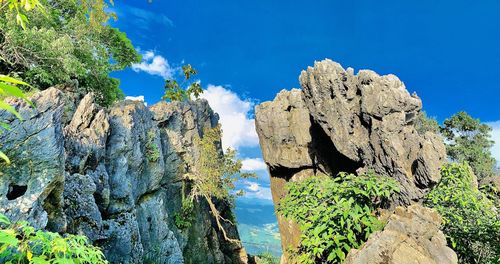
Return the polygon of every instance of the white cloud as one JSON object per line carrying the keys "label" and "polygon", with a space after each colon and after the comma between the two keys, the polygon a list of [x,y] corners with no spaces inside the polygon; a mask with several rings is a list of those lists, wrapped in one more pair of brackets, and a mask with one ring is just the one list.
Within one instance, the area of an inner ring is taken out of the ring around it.
{"label": "white cloud", "polygon": [[235,93],[221,86],[208,85],[207,89],[203,93],[200,97],[207,100],[214,111],[219,114],[223,132],[222,143],[224,148],[230,147],[237,150],[240,147],[253,147],[258,146],[258,139],[255,127],[255,123],[253,118],[249,118],[250,113],[254,105],[255,104],[248,100],[243,100]]}
{"label": "white cloud", "polygon": [[259,184],[251,182],[250,181],[247,187],[247,189],[253,192],[255,192],[259,191],[260,187]]}
{"label": "white cloud", "polygon": [[495,144],[492,149],[492,154],[495,159],[496,159],[498,166],[500,166],[500,121],[494,121],[496,122],[492,122],[488,123],[493,129],[492,133],[491,133],[493,141],[495,141]]}
{"label": "white cloud", "polygon": [[147,103],[145,101],[144,96],[140,95],[142,96],[126,96],[125,99],[126,100],[134,101],[139,102],[143,102],[146,107],[147,105]]}
{"label": "white cloud", "polygon": [[247,158],[242,160],[242,170],[245,171],[260,171],[268,169],[264,161],[260,158]]}
{"label": "white cloud", "polygon": [[[155,54],[153,51],[147,51],[142,54],[142,59],[141,63],[132,64],[132,69],[136,72],[142,71],[152,75],[162,76],[164,79],[168,79],[172,77],[175,73],[177,69],[170,66],[167,59],[160,55]],[[139,50],[140,53],[140,49]]]}
{"label": "white cloud", "polygon": [[272,199],[271,189],[268,187],[264,187],[257,183],[249,181],[244,181],[243,184],[245,185],[244,190],[245,190],[245,194],[244,196],[245,198],[254,199],[269,200],[273,200]]}

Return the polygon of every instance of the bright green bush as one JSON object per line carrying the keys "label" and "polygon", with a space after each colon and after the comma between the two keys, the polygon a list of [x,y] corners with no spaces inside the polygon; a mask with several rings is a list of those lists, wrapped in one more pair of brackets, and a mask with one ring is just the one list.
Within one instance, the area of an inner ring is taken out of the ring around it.
{"label": "bright green bush", "polygon": [[493,203],[482,193],[478,190],[471,173],[471,169],[466,163],[460,164],[452,163],[444,166],[441,170],[442,178],[440,182],[425,198],[425,204],[436,209],[443,216],[443,231],[446,235],[449,243],[457,253],[460,263],[500,263],[500,220],[498,211],[494,207]]}
{"label": "bright green bush", "polygon": [[45,264],[53,263],[70,264],[101,264],[108,263],[100,249],[91,245],[88,241],[86,237],[77,235],[67,235],[63,237],[56,233],[41,231],[37,231],[26,222],[11,223],[8,218],[0,213],[0,262],[8,264],[20,263]]}
{"label": "bright green bush", "polygon": [[383,226],[373,212],[378,206],[394,192],[399,190],[397,182],[390,178],[378,176],[370,172],[366,174],[357,176],[352,174],[340,173],[336,178],[326,177],[312,177],[300,182],[291,182],[287,184],[288,193],[280,202],[277,209],[285,218],[293,220],[299,224],[302,234],[299,248],[297,252],[293,252],[293,257],[297,259],[299,263],[341,263],[351,248],[358,248],[367,240],[369,235]]}

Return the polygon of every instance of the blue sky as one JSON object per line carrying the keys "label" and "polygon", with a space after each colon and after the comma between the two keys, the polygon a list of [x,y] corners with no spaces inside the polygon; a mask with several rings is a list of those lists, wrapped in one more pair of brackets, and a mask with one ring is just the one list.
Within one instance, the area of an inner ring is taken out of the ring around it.
{"label": "blue sky", "polygon": [[[130,69],[113,74],[121,79],[122,87],[127,95],[136,96],[143,95],[149,104],[157,102],[162,96],[164,79],[176,74],[181,63],[191,63],[199,72],[198,78],[207,91],[204,96],[221,115],[224,132],[224,144],[238,149],[245,160],[245,168],[258,172],[262,179],[244,183],[249,193],[247,198],[269,203],[268,179],[261,160],[256,136],[253,130],[253,105],[263,101],[272,100],[279,90],[299,87],[298,78],[299,72],[317,60],[330,58],[356,70],[368,68],[382,74],[394,73],[403,81],[410,92],[416,91],[423,101],[425,110],[440,121],[458,111],[464,110],[495,127],[494,137],[500,142],[499,102],[500,93],[500,0],[469,1],[461,0],[450,1],[434,0],[409,1],[394,0],[376,1],[300,1],[264,0],[242,1],[233,0],[199,1],[191,0],[175,1],[155,0],[151,3],[145,0],[116,1],[114,8],[120,20],[113,23],[126,33],[144,56],[144,61]],[[496,159],[500,159],[500,145],[494,148]]]}

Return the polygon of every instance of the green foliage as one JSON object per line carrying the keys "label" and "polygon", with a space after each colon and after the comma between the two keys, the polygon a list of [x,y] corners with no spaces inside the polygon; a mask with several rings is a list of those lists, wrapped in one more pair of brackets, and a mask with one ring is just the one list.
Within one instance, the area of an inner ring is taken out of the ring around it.
{"label": "green foliage", "polygon": [[44,9],[37,8],[25,13],[30,22],[24,25],[24,29],[18,26],[15,17],[19,14],[14,11],[5,10],[0,19],[0,72],[19,77],[36,88],[43,90],[51,86],[77,80],[80,88],[85,92],[94,90],[101,104],[108,105],[117,99],[122,98],[123,94],[119,88],[119,81],[109,76],[110,71],[119,70],[140,61],[140,57],[129,40],[124,33],[110,26],[107,20],[114,15],[106,12],[107,4],[104,0],[88,1],[60,0],[49,1],[41,0]]}
{"label": "green foliage", "polygon": [[299,263],[342,263],[350,249],[360,247],[370,234],[383,227],[374,213],[377,207],[394,192],[399,190],[397,182],[393,178],[381,177],[370,172],[366,174],[357,176],[352,174],[340,173],[338,177],[332,178],[324,176],[310,177],[300,182],[291,182],[287,184],[288,194],[282,199],[277,208],[278,213],[282,214],[285,218],[292,220],[299,224],[302,235],[298,251],[294,252]]}
{"label": "green foliage", "polygon": [[230,220],[224,218],[216,207],[212,199],[216,199],[222,201],[226,201],[232,204],[236,195],[232,192],[235,188],[235,183],[238,179],[243,178],[255,177],[254,173],[241,173],[242,164],[241,160],[236,159],[236,150],[228,149],[224,152],[220,151],[222,130],[219,125],[213,128],[205,128],[203,132],[203,136],[196,138],[194,142],[197,149],[197,155],[198,159],[194,162],[188,160],[188,164],[195,164],[183,177],[189,183],[190,189],[188,199],[192,201],[200,197],[205,199],[209,205],[218,226],[227,241],[237,241],[228,237],[223,227],[222,222],[230,222]]}
{"label": "green foliage", "polygon": [[418,133],[422,135],[426,133],[427,132],[432,132],[438,134],[440,133],[440,127],[438,123],[435,118],[429,117],[427,116],[426,112],[422,111],[418,113],[414,123],[414,125]]}
{"label": "green foliage", "polygon": [[280,263],[280,259],[272,254],[268,252],[265,252],[258,255],[256,256],[262,261],[259,263],[264,264],[278,264]]}
{"label": "green foliage", "polygon": [[462,162],[466,161],[472,168],[479,180],[494,175],[495,160],[492,156],[491,152],[491,148],[494,142],[491,139],[491,127],[485,124],[482,124],[479,119],[475,119],[473,118],[465,112],[459,112],[450,118],[444,121],[444,125],[441,131],[443,135],[448,141],[446,144],[447,153],[450,159],[457,162]]}
{"label": "green foliage", "polygon": [[442,179],[425,198],[425,204],[436,209],[443,216],[443,231],[446,235],[449,242],[458,255],[460,263],[499,263],[500,259],[500,220],[498,211],[494,207],[493,203],[483,194],[478,190],[470,168],[467,163],[459,164],[446,164],[441,170]]}
{"label": "green foliage", "polygon": [[237,152],[229,148],[224,152],[220,151],[222,131],[220,125],[213,128],[208,128],[204,129],[203,137],[199,137],[194,140],[195,144],[198,148],[198,158],[195,163],[192,172],[185,174],[185,178],[191,183],[191,197],[202,196],[207,196],[222,200],[231,200],[234,196],[231,191],[235,188],[234,184],[238,179],[243,178],[255,177],[254,173],[241,173],[242,161],[236,158]]}
{"label": "green foliage", "polygon": [[[15,17],[15,22],[23,28],[26,28],[26,24],[28,21],[25,12],[27,12],[31,10],[36,8],[43,9],[43,7],[40,2],[39,0],[25,0],[21,1],[17,0],[8,0],[7,3],[10,11],[15,11],[16,16]],[[4,5],[4,1],[2,1],[2,6],[3,4]],[[2,9],[4,8],[4,6],[3,5]]]}
{"label": "green foliage", "polygon": [[188,199],[184,199],[183,198],[180,212],[176,212],[174,215],[174,221],[177,228],[182,230],[187,229],[191,226],[192,222],[194,219],[193,212],[194,204],[192,200]]}
{"label": "green foliage", "polygon": [[159,160],[160,156],[160,151],[158,146],[155,142],[155,136],[156,138],[155,132],[151,130],[147,134],[146,149],[145,153],[147,158],[149,162],[156,162]]}
{"label": "green foliage", "polygon": [[182,70],[184,79],[180,84],[176,79],[167,79],[165,82],[165,93],[162,99],[169,101],[182,101],[189,100],[193,96],[197,99],[202,92],[201,84],[198,81],[190,82],[191,77],[197,74],[197,71],[189,64],[182,66]]}
{"label": "green foliage", "polygon": [[39,230],[37,231],[26,222],[21,222],[13,224],[4,215],[0,214],[0,261],[7,264],[20,263],[45,264],[53,263],[82,264],[95,264],[108,263],[104,258],[104,256],[100,249],[91,245],[84,236],[68,235],[61,237],[58,233],[46,232]]}
{"label": "green foliage", "polygon": [[500,209],[500,189],[496,187],[493,183],[486,183],[488,184],[483,184],[483,185],[479,187],[480,192],[484,194],[489,200],[493,202],[494,206],[498,209]]}

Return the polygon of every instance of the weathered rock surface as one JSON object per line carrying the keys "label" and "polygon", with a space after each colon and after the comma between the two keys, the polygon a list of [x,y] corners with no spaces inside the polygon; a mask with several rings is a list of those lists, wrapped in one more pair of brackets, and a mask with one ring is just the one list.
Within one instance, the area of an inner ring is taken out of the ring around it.
{"label": "weathered rock surface", "polygon": [[[196,161],[194,138],[202,135],[203,128],[217,125],[218,117],[210,108],[206,101],[175,103],[162,102],[148,108],[141,102],[122,101],[105,110],[94,103],[94,97],[91,93],[83,97],[51,88],[35,95],[33,101],[37,107],[33,109],[17,101],[17,108],[25,120],[21,121],[4,112],[0,112],[0,118],[11,124],[12,130],[0,135],[3,149],[12,160],[14,165],[2,168],[3,174],[0,178],[0,211],[14,220],[28,220],[37,227],[52,231],[84,234],[97,245],[102,247],[108,260],[112,263],[247,263],[247,256],[240,243],[230,243],[225,240],[215,224],[207,204],[200,201],[193,210],[195,219],[190,229],[180,230],[174,225],[174,214],[180,210],[182,198],[182,183],[179,179]],[[236,226],[227,224],[226,229],[230,237],[239,238]],[[219,201],[217,205],[225,216],[230,215],[230,209],[224,201]],[[151,152],[156,152],[158,158],[150,158]]]}
{"label": "weathered rock surface", "polygon": [[439,214],[431,209],[423,207],[419,204],[415,204],[405,208],[401,207],[397,207],[394,213],[389,217],[388,222],[383,230],[373,233],[365,244],[359,249],[354,249],[350,251],[344,263],[347,264],[398,264],[402,263],[409,264],[455,264],[459,262],[454,251],[446,246],[446,239],[443,233],[439,229],[442,220]]}
{"label": "weathered rock surface", "polygon": [[[395,178],[401,184],[401,191],[393,197],[392,205],[407,205],[422,198],[429,188],[440,180],[439,170],[446,157],[444,144],[438,136],[429,132],[423,135],[419,134],[413,124],[416,114],[421,110],[422,102],[416,95],[410,95],[401,81],[394,75],[380,76],[372,71],[362,70],[357,74],[350,68],[346,70],[339,64],[330,60],[324,60],[302,72],[299,79],[303,90],[281,91],[273,101],[260,104],[256,108],[256,126],[265,162],[268,166],[271,178],[271,188],[274,202],[278,203],[286,193],[284,186],[287,181],[296,181],[319,174],[335,175],[339,172],[361,173],[371,168],[377,173]],[[285,260],[287,256],[285,248],[296,247],[299,241],[299,230],[294,224],[278,216],[280,230]]]}

